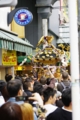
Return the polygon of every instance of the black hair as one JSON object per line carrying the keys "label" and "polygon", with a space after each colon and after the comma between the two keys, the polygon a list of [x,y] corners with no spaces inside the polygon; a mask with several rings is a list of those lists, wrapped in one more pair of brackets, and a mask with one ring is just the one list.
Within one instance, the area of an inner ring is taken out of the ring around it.
{"label": "black hair", "polygon": [[56,94],[56,90],[52,89],[54,88],[48,87],[43,91],[44,103],[47,102],[51,95],[52,97]]}
{"label": "black hair", "polygon": [[8,82],[13,78],[12,75],[6,74],[5,77],[6,82]]}
{"label": "black hair", "polygon": [[69,88],[65,90],[62,92],[62,101],[65,107],[66,105],[68,107],[70,105],[71,101],[71,88]]}
{"label": "black hair", "polygon": [[34,86],[39,85],[41,83],[39,81],[35,81],[34,84]]}
{"label": "black hair", "polygon": [[35,93],[36,92],[40,94],[41,96],[43,93],[44,87],[40,84],[38,84],[34,86],[34,88],[33,92]]}
{"label": "black hair", "polygon": [[62,100],[63,99],[58,99],[60,100],[56,100],[56,106],[60,108],[62,108],[64,106]]}
{"label": "black hair", "polygon": [[22,78],[18,76],[15,76],[15,79],[17,79],[21,81],[22,83]]}
{"label": "black hair", "polygon": [[0,91],[1,91],[3,87],[7,85],[7,84],[4,80],[0,80]]}
{"label": "black hair", "polygon": [[49,85],[51,81],[51,78],[47,78],[46,80],[46,84]]}
{"label": "black hair", "polygon": [[10,97],[14,97],[17,96],[18,93],[22,86],[22,82],[20,80],[14,79],[16,80],[12,80],[7,83],[7,89],[10,96]]}
{"label": "black hair", "polygon": [[23,83],[23,86],[24,90],[28,90],[29,87],[31,87],[31,82],[34,81],[30,78],[26,78]]}

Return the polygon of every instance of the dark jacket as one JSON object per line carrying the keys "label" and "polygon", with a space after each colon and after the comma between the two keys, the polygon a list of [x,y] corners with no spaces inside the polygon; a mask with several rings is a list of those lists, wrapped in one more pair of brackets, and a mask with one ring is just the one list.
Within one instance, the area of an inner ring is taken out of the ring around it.
{"label": "dark jacket", "polygon": [[25,92],[29,98],[30,97],[32,96],[32,92],[29,90],[25,90]]}
{"label": "dark jacket", "polygon": [[47,119],[45,120],[72,120],[72,112],[70,112],[60,108],[57,108],[55,111],[48,115]]}

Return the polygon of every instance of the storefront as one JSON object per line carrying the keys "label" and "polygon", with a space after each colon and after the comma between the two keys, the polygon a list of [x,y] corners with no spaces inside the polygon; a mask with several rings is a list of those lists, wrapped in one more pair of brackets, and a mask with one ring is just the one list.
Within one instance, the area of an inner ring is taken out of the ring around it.
{"label": "storefront", "polygon": [[3,29],[0,29],[0,79],[4,79],[3,80],[5,79],[5,74],[10,73],[8,74],[12,74],[14,77],[14,66],[17,66],[17,53],[18,51],[24,53],[28,55],[32,53],[32,50],[33,46],[27,41],[23,40],[16,35],[18,34],[13,33]]}
{"label": "storefront", "polygon": [[15,74],[20,76],[24,76],[26,74],[31,75],[33,68],[33,66],[31,65],[24,65],[22,66],[15,66],[14,69]]}

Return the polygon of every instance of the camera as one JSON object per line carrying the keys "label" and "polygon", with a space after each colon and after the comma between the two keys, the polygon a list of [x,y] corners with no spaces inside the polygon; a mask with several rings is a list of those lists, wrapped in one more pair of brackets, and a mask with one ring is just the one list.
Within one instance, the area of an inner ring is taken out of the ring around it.
{"label": "camera", "polygon": [[28,101],[28,96],[17,96],[16,99],[16,101]]}

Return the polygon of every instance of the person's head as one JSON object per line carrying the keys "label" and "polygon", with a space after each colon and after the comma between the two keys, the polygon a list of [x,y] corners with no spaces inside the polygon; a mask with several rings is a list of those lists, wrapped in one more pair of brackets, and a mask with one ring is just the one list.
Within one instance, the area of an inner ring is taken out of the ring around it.
{"label": "person's head", "polygon": [[34,84],[32,79],[30,78],[26,78],[24,82],[23,81],[23,86],[24,90],[28,90],[33,91],[33,84]]}
{"label": "person's head", "polygon": [[28,103],[25,103],[20,105],[22,112],[23,120],[34,120],[34,118],[33,114],[34,114],[32,106]]}
{"label": "person's head", "polygon": [[71,104],[72,99],[71,98],[71,88],[69,88],[65,90],[62,92],[62,101],[64,105],[64,106],[69,107]]}
{"label": "person's head", "polygon": [[7,89],[7,84],[4,80],[0,80],[0,91],[6,102],[9,98],[9,95]]}
{"label": "person's head", "polygon": [[22,78],[19,76],[15,76],[15,79],[17,79],[21,81],[22,83]]}
{"label": "person's head", "polygon": [[43,93],[43,91],[44,87],[40,84],[38,84],[34,86],[34,88],[33,92],[36,93],[36,92],[40,94],[41,96]]}
{"label": "person's head", "polygon": [[57,91],[56,94],[56,106],[62,108],[63,106],[62,97],[62,93],[59,91]]}
{"label": "person's head", "polygon": [[54,88],[49,87],[47,88],[43,91],[43,94],[44,104],[49,103],[50,104],[54,104],[56,100],[56,90],[52,89]]}
{"label": "person's head", "polygon": [[34,86],[39,85],[41,83],[39,81],[35,81],[34,84]]}
{"label": "person's head", "polygon": [[51,81],[51,78],[47,78],[46,80],[46,84],[49,85]]}
{"label": "person's head", "polygon": [[62,78],[63,80],[67,80],[68,78],[68,74],[65,70],[65,72],[62,72]]}
{"label": "person's head", "polygon": [[7,83],[7,89],[10,96],[11,97],[22,96],[23,92],[23,88],[22,83],[20,80],[14,79],[16,80],[12,80]]}
{"label": "person's head", "polygon": [[46,78],[43,76],[42,75],[39,81],[42,85],[45,85],[46,83]]}
{"label": "person's head", "polygon": [[60,99],[56,100],[56,106],[60,108],[62,108],[64,106],[62,100],[63,99]]}
{"label": "person's head", "polygon": [[49,86],[53,88],[55,88],[56,79],[54,78],[50,78],[50,82]]}
{"label": "person's head", "polygon": [[4,86],[8,85],[7,84],[4,80],[0,80],[0,92],[4,87]]}
{"label": "person's head", "polygon": [[22,112],[20,106],[16,104],[11,102],[8,102],[6,103],[0,107],[0,119],[3,120],[22,120]]}
{"label": "person's head", "polygon": [[6,73],[5,78],[6,82],[10,82],[8,81],[12,80],[13,77],[11,76],[13,75],[7,74]]}

